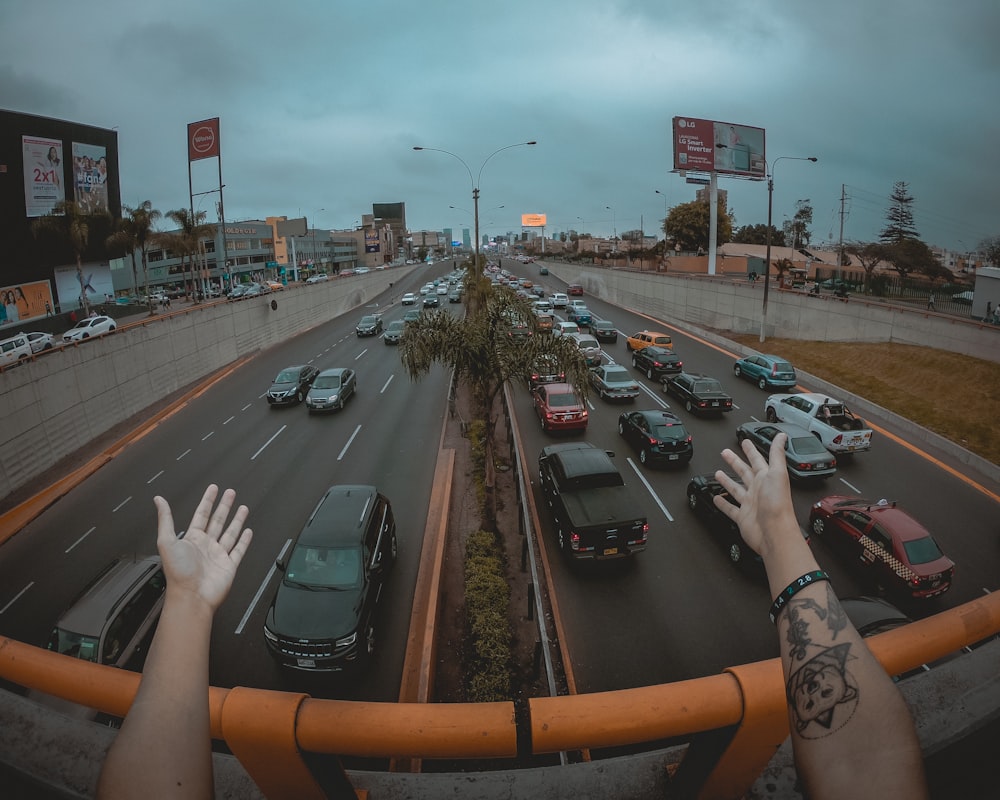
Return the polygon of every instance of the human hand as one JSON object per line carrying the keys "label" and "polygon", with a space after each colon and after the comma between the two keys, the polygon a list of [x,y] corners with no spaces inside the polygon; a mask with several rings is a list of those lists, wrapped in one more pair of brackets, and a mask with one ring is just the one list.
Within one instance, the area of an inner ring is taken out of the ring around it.
{"label": "human hand", "polygon": [[739,506],[734,505],[721,496],[712,497],[715,506],[739,526],[742,537],[753,550],[763,556],[790,530],[800,537],[792,503],[784,450],[787,437],[786,433],[779,433],[771,443],[767,462],[748,439],[741,444],[747,461],[728,448],[722,452],[722,457],[741,481],[742,485],[733,481],[725,472],[717,471],[715,476]]}
{"label": "human hand", "polygon": [[208,486],[182,539],[177,537],[171,510],[167,501],[159,496],[154,497],[158,518],[157,547],[162,559],[167,581],[168,594],[185,593],[190,597],[204,602],[212,613],[219,607],[228,593],[238,567],[250,544],[252,530],[242,527],[250,511],[244,504],[238,507],[231,521],[227,523],[235,498],[235,491],[226,489],[213,512],[213,506],[218,495],[218,487],[213,484]]}

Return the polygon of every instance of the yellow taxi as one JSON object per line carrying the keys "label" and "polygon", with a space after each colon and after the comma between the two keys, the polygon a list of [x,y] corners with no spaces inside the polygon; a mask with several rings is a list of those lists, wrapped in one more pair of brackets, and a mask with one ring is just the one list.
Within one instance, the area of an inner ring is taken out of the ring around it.
{"label": "yellow taxi", "polygon": [[626,341],[627,351],[637,351],[649,346],[654,345],[667,348],[672,349],[672,340],[669,334],[661,332],[645,330],[634,333],[629,336]]}

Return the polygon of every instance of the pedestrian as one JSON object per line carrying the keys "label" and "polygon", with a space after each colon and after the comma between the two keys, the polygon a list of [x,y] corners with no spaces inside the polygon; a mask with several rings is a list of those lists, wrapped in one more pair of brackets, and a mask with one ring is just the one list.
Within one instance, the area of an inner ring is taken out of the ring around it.
{"label": "pedestrian", "polygon": [[165,295],[164,302],[166,308],[170,308],[171,304],[169,295]]}
{"label": "pedestrian", "polygon": [[[50,317],[54,316],[51,305],[47,299],[44,304],[45,308],[45,316]],[[986,312],[989,313],[989,310]]]}
{"label": "pedestrian", "polygon": [[991,301],[988,301],[986,305],[985,320],[989,321],[992,314],[992,306]]}
{"label": "pedestrian", "polygon": [[1000,304],[996,304],[993,309],[993,323],[1000,326]]}
{"label": "pedestrian", "polygon": [[935,305],[935,300],[933,292],[929,294],[927,309],[930,310],[936,310]]}

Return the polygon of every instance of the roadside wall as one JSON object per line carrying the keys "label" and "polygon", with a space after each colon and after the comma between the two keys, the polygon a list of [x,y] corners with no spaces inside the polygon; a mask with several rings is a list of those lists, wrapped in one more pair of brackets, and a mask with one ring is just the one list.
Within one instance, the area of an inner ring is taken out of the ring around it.
{"label": "roadside wall", "polygon": [[121,327],[114,335],[57,350],[0,374],[0,498],[5,496],[108,430],[167,396],[242,358],[285,340],[367,302],[413,270],[413,266],[332,280],[244,301],[190,307]]}

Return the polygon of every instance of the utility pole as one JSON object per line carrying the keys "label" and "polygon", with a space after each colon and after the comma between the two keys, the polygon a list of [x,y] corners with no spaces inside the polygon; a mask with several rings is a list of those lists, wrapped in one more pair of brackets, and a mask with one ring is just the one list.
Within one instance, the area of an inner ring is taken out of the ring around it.
{"label": "utility pole", "polygon": [[838,255],[838,264],[837,277],[839,281],[842,277],[841,273],[844,260],[844,247],[843,234],[844,228],[845,206],[846,193],[844,184],[842,184],[841,204],[840,213],[840,225]]}

